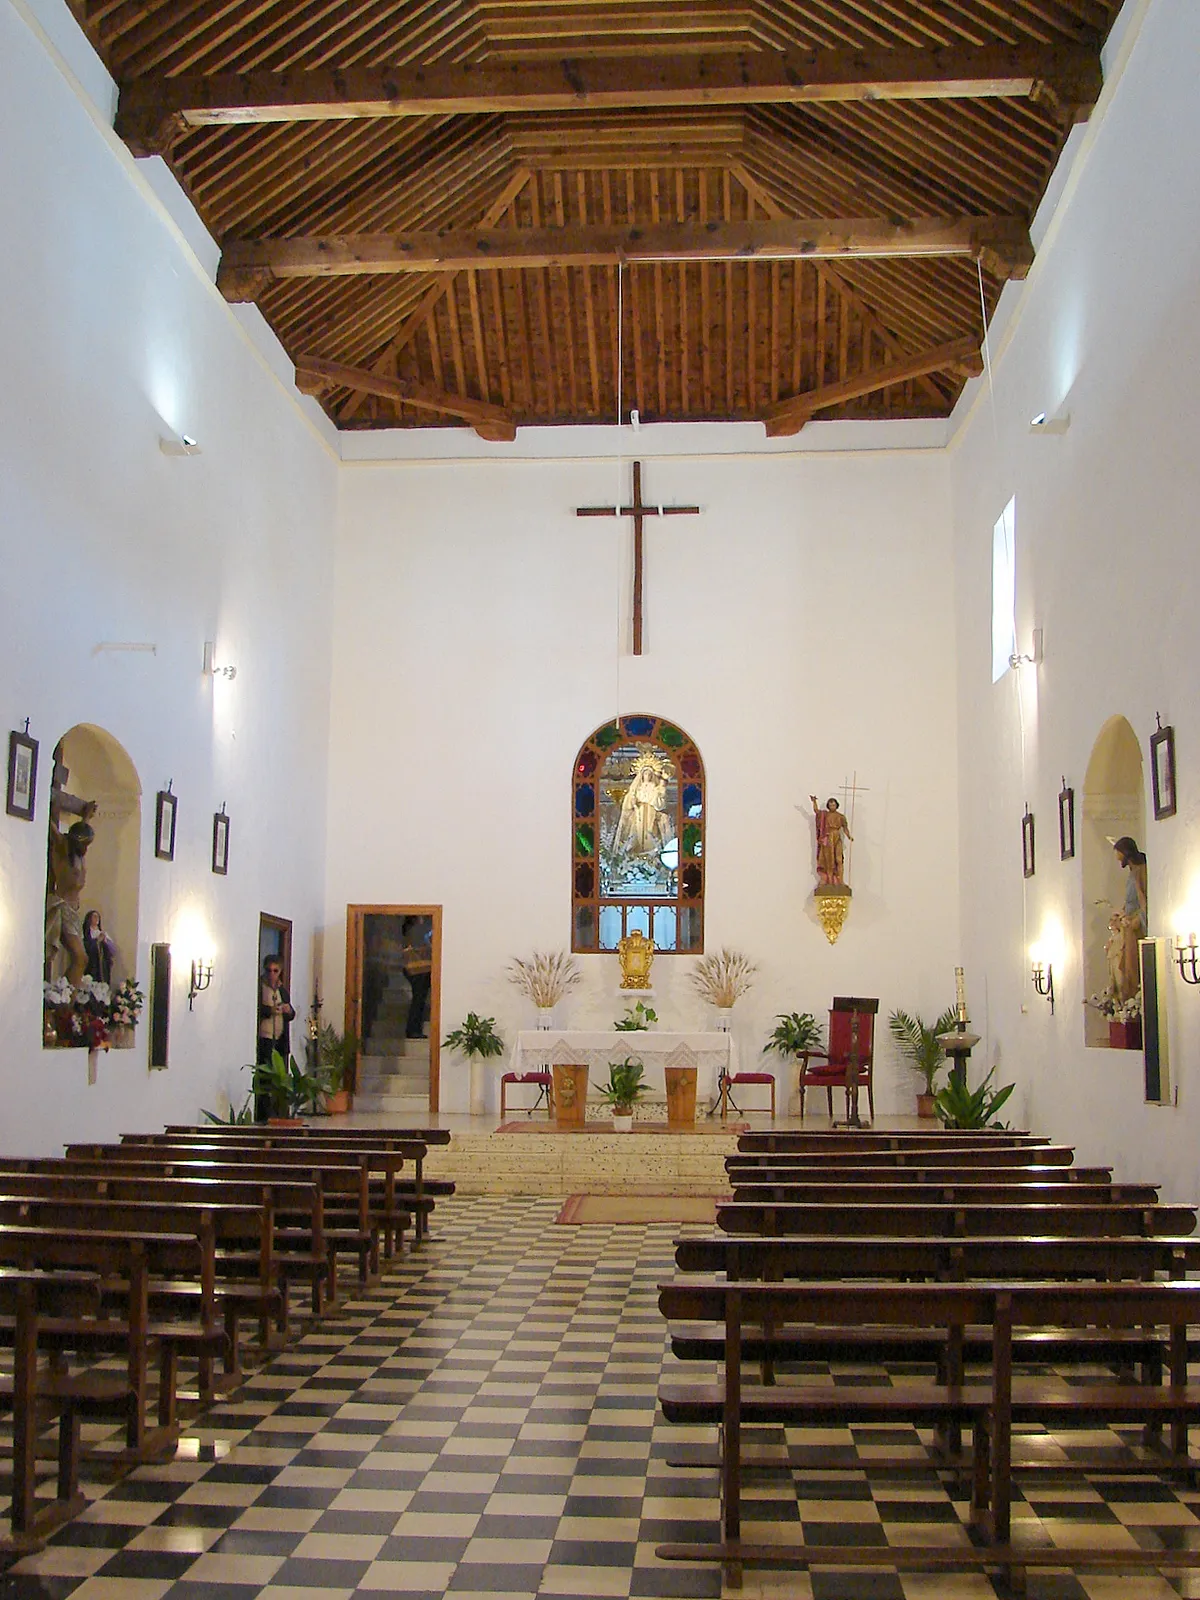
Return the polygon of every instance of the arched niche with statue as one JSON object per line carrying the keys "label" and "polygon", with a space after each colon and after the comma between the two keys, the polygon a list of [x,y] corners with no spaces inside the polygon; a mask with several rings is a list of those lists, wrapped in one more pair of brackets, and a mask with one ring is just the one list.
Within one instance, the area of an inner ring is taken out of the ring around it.
{"label": "arched niche with statue", "polygon": [[[124,980],[137,978],[141,837],[141,785],[131,757],[114,736],[96,725],[80,724],[71,728],[55,746],[51,790],[44,939],[44,981],[62,996],[64,983],[78,990],[82,975],[106,982],[114,996]],[[48,1049],[97,1043],[100,1031],[92,1020],[98,1007],[82,1018],[90,1034],[63,1004],[54,1004],[48,988],[43,1043]],[[120,1047],[133,1044],[133,1030],[106,1025],[102,1042]],[[90,841],[84,832],[70,833],[81,825],[92,832]],[[76,1014],[89,1009],[75,1005]]]}
{"label": "arched niche with statue", "polygon": [[[1086,771],[1080,833],[1084,993],[1089,1002],[1084,1009],[1085,1045],[1102,1048],[1140,1045],[1140,1013],[1136,995],[1122,1004],[1114,998],[1122,983],[1118,969],[1123,939],[1127,944],[1137,929],[1122,930],[1128,902],[1136,898],[1138,868],[1123,865],[1113,844],[1122,839],[1133,839],[1144,852],[1146,833],[1145,776],[1140,742],[1128,719],[1118,714],[1107,719],[1095,740]],[[1131,1014],[1123,1020],[1137,1024],[1130,1027],[1112,1027],[1122,1010]],[[1145,867],[1139,870],[1144,901]]]}

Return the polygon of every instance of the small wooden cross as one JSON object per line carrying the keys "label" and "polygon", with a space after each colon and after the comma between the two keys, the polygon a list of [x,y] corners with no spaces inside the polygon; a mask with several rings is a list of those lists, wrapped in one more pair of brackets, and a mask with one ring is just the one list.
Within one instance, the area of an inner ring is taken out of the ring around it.
{"label": "small wooden cross", "polygon": [[651,505],[641,502],[641,463],[634,461],[633,466],[633,504],[625,507],[602,506],[577,508],[577,516],[620,517],[632,517],[634,521],[633,619],[633,654],[639,657],[643,652],[643,561],[644,553],[643,520],[646,516],[697,515],[701,509],[697,506],[675,506]]}

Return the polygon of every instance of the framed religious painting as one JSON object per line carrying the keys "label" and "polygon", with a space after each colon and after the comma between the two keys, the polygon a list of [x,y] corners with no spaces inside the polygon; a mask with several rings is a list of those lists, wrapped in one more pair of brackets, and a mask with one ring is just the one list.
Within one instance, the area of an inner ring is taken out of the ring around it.
{"label": "framed religious painting", "polygon": [[1060,837],[1060,859],[1065,861],[1073,858],[1075,854],[1075,793],[1073,787],[1068,787],[1064,776],[1058,799],[1059,829]]}
{"label": "framed religious painting", "polygon": [[32,820],[35,806],[38,742],[28,736],[28,721],[25,732],[11,731],[9,745],[6,810],[8,814],[24,820]]}
{"label": "framed religious painting", "polygon": [[156,798],[155,854],[158,859],[173,861],[175,848],[176,814],[177,797],[172,794],[169,785],[166,791],[158,791]]}
{"label": "framed religious painting", "polygon": [[1034,815],[1027,807],[1022,820],[1022,849],[1023,875],[1026,879],[1031,878],[1035,875],[1036,866],[1035,851],[1035,836]]}
{"label": "framed religious painting", "polygon": [[230,820],[223,805],[220,811],[214,814],[212,836],[212,860],[211,864],[213,873],[220,875],[226,875],[228,871],[229,833]]}
{"label": "framed religious painting", "polygon": [[1164,727],[1156,714],[1157,730],[1150,738],[1150,750],[1154,816],[1156,820],[1162,820],[1176,814],[1176,774],[1174,730],[1172,725]]}

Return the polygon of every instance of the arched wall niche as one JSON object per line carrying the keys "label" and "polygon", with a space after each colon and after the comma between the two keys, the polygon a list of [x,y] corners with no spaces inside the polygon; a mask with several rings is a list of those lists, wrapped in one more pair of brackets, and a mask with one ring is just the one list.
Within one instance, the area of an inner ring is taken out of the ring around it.
{"label": "arched wall niche", "polygon": [[[78,724],[65,733],[55,751],[55,762],[67,772],[62,785],[68,793],[82,800],[96,800],[97,808],[91,822],[96,836],[86,855],[87,878],[81,901],[81,917],[93,908],[100,909],[103,926],[116,945],[113,972],[114,985],[137,972],[141,835],[141,786],[134,763],[116,737],[96,725]],[[61,949],[46,976],[55,979],[66,969]],[[66,815],[60,820],[64,829],[72,819]]]}
{"label": "arched wall niche", "polygon": [[[1086,771],[1080,835],[1081,857],[1084,994],[1090,996],[1106,991],[1109,979],[1106,949],[1109,915],[1124,905],[1126,875],[1113,852],[1112,840],[1128,834],[1144,849],[1146,816],[1144,768],[1140,742],[1128,719],[1116,714],[1105,722],[1094,744]],[[1108,1018],[1091,1006],[1084,1006],[1085,1045],[1105,1048],[1109,1046]]]}

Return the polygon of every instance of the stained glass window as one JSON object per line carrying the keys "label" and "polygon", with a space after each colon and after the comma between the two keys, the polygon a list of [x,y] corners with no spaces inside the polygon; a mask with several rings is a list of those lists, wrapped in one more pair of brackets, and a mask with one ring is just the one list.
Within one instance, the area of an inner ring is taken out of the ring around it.
{"label": "stained glass window", "polygon": [[584,744],[575,760],[572,802],[573,876],[572,950],[581,952],[614,951],[622,937],[637,930],[651,938],[660,953],[703,953],[704,822],[704,765],[691,739],[674,724],[656,716],[638,714],[603,725]]}

